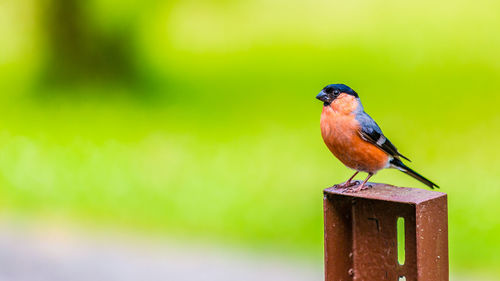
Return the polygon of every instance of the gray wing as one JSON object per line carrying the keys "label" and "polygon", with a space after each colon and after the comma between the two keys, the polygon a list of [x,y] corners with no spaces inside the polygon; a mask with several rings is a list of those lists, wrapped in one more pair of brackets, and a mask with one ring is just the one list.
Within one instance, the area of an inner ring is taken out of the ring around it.
{"label": "gray wing", "polygon": [[388,154],[396,158],[401,157],[411,162],[408,158],[399,153],[396,147],[385,137],[380,128],[374,120],[366,113],[362,112],[357,115],[356,118],[360,124],[360,129],[359,131],[361,138],[375,145],[381,149]]}

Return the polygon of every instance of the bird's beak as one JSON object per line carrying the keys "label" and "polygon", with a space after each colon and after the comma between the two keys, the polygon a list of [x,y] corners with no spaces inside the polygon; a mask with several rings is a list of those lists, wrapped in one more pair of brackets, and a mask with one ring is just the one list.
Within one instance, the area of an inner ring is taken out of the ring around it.
{"label": "bird's beak", "polygon": [[322,91],[316,96],[316,100],[317,99],[323,102],[329,102],[329,99],[327,94],[323,91]]}

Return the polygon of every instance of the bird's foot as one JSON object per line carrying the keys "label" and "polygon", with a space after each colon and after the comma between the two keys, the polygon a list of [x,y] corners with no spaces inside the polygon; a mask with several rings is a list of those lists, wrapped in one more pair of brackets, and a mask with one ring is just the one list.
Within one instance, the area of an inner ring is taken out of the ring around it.
{"label": "bird's foot", "polygon": [[349,188],[357,185],[360,184],[360,181],[356,180],[355,181],[347,182],[341,184],[337,184],[333,186],[332,187],[336,189],[347,189]]}
{"label": "bird's foot", "polygon": [[351,187],[347,188],[342,191],[342,193],[356,193],[363,190],[369,189],[373,187],[373,185],[369,184],[364,184],[366,185],[361,185],[355,188]]}

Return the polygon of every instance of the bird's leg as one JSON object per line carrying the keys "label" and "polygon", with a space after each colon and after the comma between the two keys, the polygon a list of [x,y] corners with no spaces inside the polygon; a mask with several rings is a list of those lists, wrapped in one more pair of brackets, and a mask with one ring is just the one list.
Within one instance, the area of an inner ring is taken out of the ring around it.
{"label": "bird's leg", "polygon": [[375,174],[369,172],[367,177],[357,188],[353,189],[346,189],[345,192],[350,192],[355,193],[362,190],[367,189],[373,187],[370,185],[366,185],[367,181]]}
{"label": "bird's leg", "polygon": [[351,182],[354,177],[360,172],[358,171],[356,171],[353,176],[350,177],[345,183],[341,184],[334,185],[334,188],[347,188],[352,186],[358,184],[358,181]]}
{"label": "bird's leg", "polygon": [[343,185],[344,187],[348,187],[358,184],[358,181],[351,182],[354,177],[360,172],[358,171],[356,171],[353,176],[350,177]]}

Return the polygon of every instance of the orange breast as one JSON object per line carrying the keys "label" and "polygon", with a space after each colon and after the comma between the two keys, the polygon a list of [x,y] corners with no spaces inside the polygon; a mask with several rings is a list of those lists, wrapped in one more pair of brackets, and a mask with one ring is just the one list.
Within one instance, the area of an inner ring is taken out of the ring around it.
{"label": "orange breast", "polygon": [[358,133],[359,125],[353,113],[340,110],[339,104],[333,104],[330,106],[324,106],[321,117],[321,129],[323,140],[331,152],[345,165],[350,168],[360,171],[374,173],[379,170],[385,168],[388,162],[388,155],[383,151],[374,145],[363,140]]}

